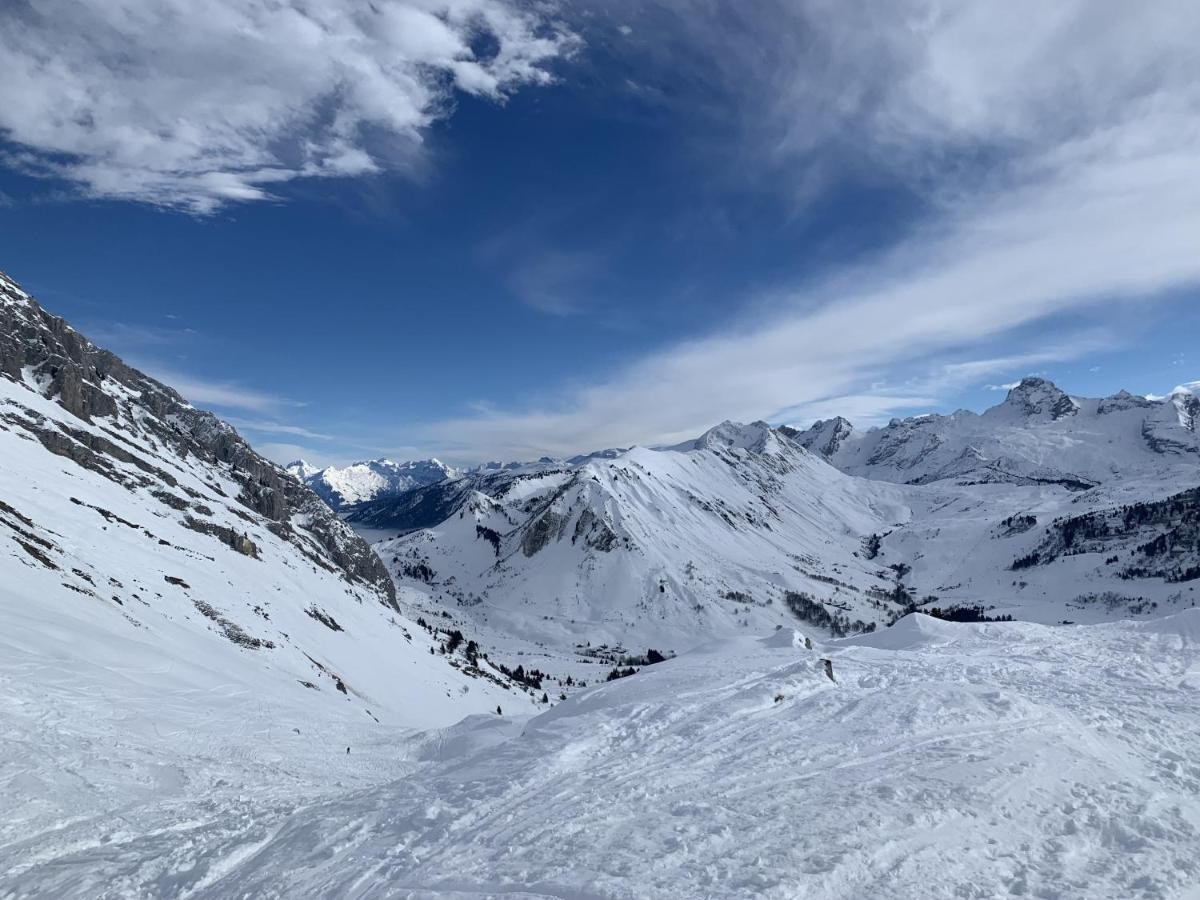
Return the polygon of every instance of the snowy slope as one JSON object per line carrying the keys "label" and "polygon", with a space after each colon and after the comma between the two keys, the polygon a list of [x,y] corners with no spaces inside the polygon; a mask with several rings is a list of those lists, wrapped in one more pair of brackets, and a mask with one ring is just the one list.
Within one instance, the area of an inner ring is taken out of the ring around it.
{"label": "snowy slope", "polygon": [[230,427],[94,345],[39,307],[11,282],[0,278],[0,627],[6,660],[19,660],[23,691],[9,684],[7,696],[36,695],[54,683],[104,704],[104,715],[131,716],[160,702],[165,708],[190,696],[205,704],[217,698],[232,718],[275,705],[308,710],[311,722],[340,717],[421,726],[451,722],[467,712],[532,703],[491,678],[473,676],[432,649],[439,639],[403,616],[388,575],[372,551],[312,493],[253,452]]}
{"label": "snowy slope", "polygon": [[[1052,628],[1028,623],[961,625],[912,616],[885,632],[811,647],[793,631],[716,642],[627,678],[586,692],[534,718],[473,717],[452,728],[398,742],[393,758],[328,755],[320,765],[287,737],[295,720],[284,710],[272,735],[212,730],[241,743],[244,752],[207,758],[178,737],[157,741],[163,769],[123,806],[37,832],[17,827],[0,850],[0,895],[106,898],[119,896],[413,898],[786,898],[1071,897],[1172,900],[1195,897],[1200,878],[1200,769],[1194,757],[1200,695],[1200,613],[1192,611],[1152,622]],[[264,750],[289,755],[284,778],[254,779]],[[33,742],[21,748],[22,761],[44,749]],[[835,682],[826,678],[821,659],[831,659]],[[213,784],[222,780],[245,787],[238,793]]]}
{"label": "snowy slope", "polygon": [[368,460],[345,467],[316,468],[301,459],[289,464],[284,469],[307,485],[335,510],[380,498],[394,497],[420,487],[457,477],[459,472],[436,459],[395,462],[387,459]]}
{"label": "snowy slope", "polygon": [[555,470],[503,484],[501,490],[468,489],[440,524],[376,545],[398,583],[419,586],[489,630],[536,639],[564,649],[586,642],[681,648],[714,635],[740,633],[796,620],[787,603],[788,591],[829,599],[831,612],[847,628],[888,621],[898,610],[883,599],[895,577],[862,553],[867,536],[905,523],[913,514],[901,487],[847,477],[763,425],[735,426],[727,422],[686,450],[633,449],[611,459],[594,459],[573,470]]}

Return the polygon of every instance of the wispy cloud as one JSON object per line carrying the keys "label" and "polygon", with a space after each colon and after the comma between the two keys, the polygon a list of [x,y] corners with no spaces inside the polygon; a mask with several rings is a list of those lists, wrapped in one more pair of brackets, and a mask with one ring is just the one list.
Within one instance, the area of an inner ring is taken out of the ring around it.
{"label": "wispy cloud", "polygon": [[300,426],[267,419],[249,419],[233,416],[227,416],[225,420],[235,427],[244,431],[269,434],[284,435],[327,441],[336,440],[335,436],[319,432]]}
{"label": "wispy cloud", "polygon": [[1192,236],[1200,232],[1200,187],[1190,176],[1192,157],[1173,146],[1147,146],[1144,153],[1127,158],[1077,156],[1078,166],[1021,189],[983,197],[944,220],[937,234],[917,234],[881,261],[843,271],[759,325],[744,323],[708,338],[671,346],[594,386],[567,394],[551,408],[462,419],[433,426],[431,434],[478,447],[502,447],[523,453],[681,438],[727,416],[767,417],[802,400],[854,393],[885,369],[973,345],[1054,314],[1126,302],[1137,304],[1170,287],[1200,281],[1200,259]]}
{"label": "wispy cloud", "polygon": [[[116,348],[125,353],[135,353],[149,349],[181,344],[194,344],[200,333],[194,329],[183,327],[165,327],[115,321],[87,322],[84,327],[89,338],[99,345]],[[177,319],[177,316],[168,316],[169,319]]]}
{"label": "wispy cloud", "polygon": [[138,366],[159,380],[173,388],[192,404],[201,407],[212,407],[218,410],[238,410],[270,415],[288,409],[294,409],[307,406],[307,402],[286,397],[243,385],[236,381],[207,379],[203,377],[177,371],[169,367],[141,361]]}
{"label": "wispy cloud", "polygon": [[509,284],[514,293],[527,305],[541,312],[556,316],[569,316],[579,314],[587,308],[590,292],[589,282],[594,283],[600,268],[600,257],[597,253],[552,251],[542,250],[534,256],[517,263],[509,277]]}
{"label": "wispy cloud", "polygon": [[86,196],[132,200],[208,213],[229,202],[267,199],[273,186],[297,177],[353,176],[414,165],[424,128],[451,109],[454,90],[501,101],[519,87],[553,80],[546,64],[570,52],[577,41],[544,13],[546,7],[507,0],[328,0],[316,4],[290,0],[212,0],[203,4],[165,0],[46,0],[0,4],[0,39],[5,73],[0,82],[0,132],[12,145],[3,160],[27,172],[57,176],[74,183]]}
{"label": "wispy cloud", "polygon": [[[654,4],[660,22],[665,8],[686,37],[659,45],[663,66],[683,66],[742,103],[748,154],[770,147],[769,171],[779,191],[810,192],[813,178],[859,160],[927,195],[931,214],[890,248],[798,289],[781,288],[767,304],[701,339],[674,343],[587,386],[562,391],[549,402],[453,418],[427,427],[428,440],[469,453],[519,455],[682,439],[723,418],[772,418],[782,411],[832,408],[832,399],[872,415],[938,398],[938,391],[873,392],[864,386],[881,381],[902,384],[912,368],[966,354],[1051,317],[1143,308],[1174,289],[1200,283],[1200,63],[1187,38],[1200,27],[1200,7],[1179,1],[1139,7],[1116,2],[978,4],[963,2],[762,2],[706,19],[704,3],[683,0]],[[1019,374],[1035,361],[1002,366],[976,364],[956,374],[963,378]],[[1039,362],[1078,357],[1080,348],[1049,347]],[[649,32],[629,3],[620,13],[641,35]],[[743,310],[755,298],[730,298]]]}

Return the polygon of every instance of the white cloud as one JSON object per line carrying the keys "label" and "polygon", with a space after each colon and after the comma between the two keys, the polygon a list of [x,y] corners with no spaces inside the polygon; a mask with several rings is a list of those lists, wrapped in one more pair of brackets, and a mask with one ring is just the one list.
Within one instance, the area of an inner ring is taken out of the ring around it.
{"label": "white cloud", "polygon": [[550,251],[543,249],[540,253],[516,263],[508,279],[510,288],[523,303],[541,312],[560,317],[576,315],[584,311],[587,305],[585,285],[596,280],[600,267],[600,257],[598,253]]}
{"label": "white cloud", "polygon": [[246,419],[227,415],[224,420],[239,430],[261,433],[287,435],[312,439],[331,441],[337,439],[332,435],[322,433],[300,426],[289,424],[267,419]]}
{"label": "white cloud", "polygon": [[194,342],[201,337],[196,330],[189,328],[152,326],[119,321],[87,322],[86,332],[90,340],[102,346],[119,349],[123,352],[135,352],[153,347],[162,347]]}
{"label": "white cloud", "polygon": [[936,235],[918,234],[881,260],[841,272],[813,291],[786,302],[768,321],[670,347],[595,385],[561,397],[557,406],[539,410],[471,417],[434,426],[430,433],[439,440],[457,440],[486,454],[506,450],[516,455],[643,442],[680,440],[721,419],[770,417],[805,400],[855,393],[882,370],[970,346],[1057,313],[1095,309],[1119,302],[1138,304],[1171,287],[1200,281],[1200,260],[1195,235],[1200,234],[1200,184],[1189,176],[1200,160],[1167,143],[1130,158],[1076,157],[1077,165],[1019,190],[984,196],[942,221]]}
{"label": "white cloud", "polygon": [[[428,426],[429,441],[467,454],[520,456],[683,439],[724,418],[759,419],[836,399],[874,415],[935,397],[921,391],[863,392],[865,384],[900,380],[901,370],[967,351],[1061,314],[1098,316],[1119,306],[1135,309],[1200,278],[1200,58],[1190,46],[1200,24],[1200,7],[1183,1],[1146,5],[1100,2],[982,4],[931,0],[757,4],[744,9],[777,11],[756,24],[756,40],[699,14],[705,3],[678,1],[679,22],[728,91],[739,96],[754,154],[769,146],[779,190],[804,190],[813,170],[825,173],[842,148],[926,194],[935,212],[886,253],[862,260],[803,290],[782,289],[770,304],[754,303],[755,319],[736,321],[705,338],[670,345],[588,386],[562,392],[549,404],[465,416]],[[1079,348],[1061,344],[1042,361],[1079,356]]]}
{"label": "white cloud", "polygon": [[304,407],[306,403],[242,385],[234,381],[217,381],[178,372],[154,363],[139,362],[138,367],[175,390],[189,402],[201,408],[213,407],[246,411],[262,414],[273,414],[283,409]]}
{"label": "white cloud", "polygon": [[300,176],[354,176],[413,163],[426,125],[447,111],[454,89],[499,100],[520,86],[551,81],[546,63],[572,50],[574,38],[532,7],[509,0],[324,0],[318,4],[291,0],[47,0],[0,4],[0,132],[16,147],[7,161],[28,171],[67,178],[89,196],[134,200],[208,213],[228,202],[268,198],[271,186]]}

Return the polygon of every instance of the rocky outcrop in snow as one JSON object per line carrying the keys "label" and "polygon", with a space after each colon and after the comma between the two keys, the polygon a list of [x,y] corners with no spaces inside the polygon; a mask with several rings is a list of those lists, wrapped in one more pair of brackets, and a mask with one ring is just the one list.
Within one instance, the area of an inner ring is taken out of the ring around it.
{"label": "rocky outcrop in snow", "polygon": [[244,507],[268,519],[274,533],[340,570],[349,580],[369,586],[387,603],[395,605],[395,589],[378,559],[361,539],[332,515],[310,490],[287,477],[277,466],[255,453],[230,425],[193,406],[171,388],[124,364],[116,355],[93,344],[58,317],[49,314],[5,276],[0,276],[0,371],[12,382],[30,386],[85,423],[101,418],[120,421],[120,428],[92,432],[21,413],[17,400],[10,401],[4,420],[40,441],[46,449],[114,479],[133,483],[119,471],[119,464],[132,465],[144,473],[139,479],[170,489],[176,487],[176,478],[126,447],[118,430],[131,430],[176,456],[219,468],[237,483],[236,498]]}
{"label": "rocky outcrop in snow", "polygon": [[1076,414],[1080,407],[1079,403],[1051,382],[1038,377],[1027,377],[1009,391],[1004,402],[983,414],[995,418],[1052,421]]}

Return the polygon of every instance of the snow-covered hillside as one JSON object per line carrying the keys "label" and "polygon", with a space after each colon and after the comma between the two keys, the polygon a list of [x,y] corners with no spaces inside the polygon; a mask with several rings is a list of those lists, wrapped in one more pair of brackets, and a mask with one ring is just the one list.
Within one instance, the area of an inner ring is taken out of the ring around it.
{"label": "snow-covered hillside", "polygon": [[373,500],[395,497],[417,488],[457,477],[459,472],[436,459],[395,462],[387,459],[380,459],[355,463],[349,466],[318,468],[298,459],[284,467],[286,471],[307,485],[335,510]]}
{"label": "snow-covered hillside", "polygon": [[[252,451],[232,428],[83,338],[62,320],[47,314],[12,282],[0,277],[0,630],[4,643],[6,697],[29,696],[31,705],[15,712],[36,716],[38,692],[61,690],[95,705],[95,715],[147,728],[160,722],[154,706],[217,703],[229,716],[261,721],[271,706],[308,710],[312,722],[346,718],[424,726],[451,722],[468,712],[533,703],[526,694],[508,690],[504,677],[474,677],[461,662],[452,667],[435,647],[443,640],[405,618],[386,570],[368,547],[309,490]],[[52,720],[34,720],[36,728],[58,728]]]}
{"label": "snow-covered hillside", "polygon": [[302,712],[282,707],[268,730],[214,715],[201,720],[195,705],[171,707],[160,730],[129,733],[93,714],[81,718],[86,743],[49,729],[25,741],[33,710],[60,722],[79,704],[68,688],[17,707],[18,751],[4,757],[24,788],[77,783],[45,761],[53,756],[107,787],[133,776],[105,763],[110,751],[132,754],[137,789],[35,824],[31,817],[9,821],[0,856],[0,895],[8,897],[494,898],[911,898],[1070,897],[1173,900],[1195,897],[1200,878],[1200,774],[1195,748],[1200,681],[1200,611],[1147,622],[1057,628],[1027,623],[965,625],[912,616],[887,631],[809,647],[793,630],[719,641],[573,698],[531,719],[476,715],[451,728],[343,754],[320,733],[314,744]]}
{"label": "snow-covered hillside", "polygon": [[[394,529],[376,548],[399,583],[431,594],[434,609],[448,605],[486,632],[531,639],[563,651],[596,643],[684,649],[710,637],[801,622],[835,635],[888,624],[909,608],[985,607],[985,613],[1046,622],[1103,620],[1129,615],[1157,615],[1195,605],[1200,549],[1191,537],[1200,509],[1200,455],[1186,448],[1195,435],[1177,412],[1186,401],[1152,402],[1123,396],[1110,402],[1069,399],[1045,382],[1027,381],[999,407],[984,414],[910,420],[856,439],[854,453],[889,434],[895,453],[863,477],[834,468],[794,430],[725,422],[693,441],[662,449],[635,448],[600,459],[455,479],[355,509],[348,520],[375,535]],[[951,445],[968,434],[957,420],[972,422],[969,438],[979,446],[1006,447],[1004,478],[984,452],[964,453]],[[941,474],[906,485],[897,472],[919,470],[921,456]],[[813,447],[818,452],[852,431],[837,422]],[[928,453],[898,439],[910,430],[928,437]],[[952,477],[935,457],[944,450],[963,464]],[[1069,523],[1079,520],[1120,522],[1099,533]],[[1173,513],[1154,507],[1175,495]]]}
{"label": "snow-covered hillside", "polygon": [[[440,524],[376,545],[398,582],[431,591],[436,602],[458,608],[483,629],[539,640],[567,650],[583,642],[683,648],[710,636],[759,630],[795,620],[797,610],[816,603],[810,612],[829,628],[851,630],[890,620],[901,608],[887,600],[896,576],[863,552],[868,536],[903,525],[914,515],[902,487],[847,477],[764,425],[736,426],[726,423],[701,439],[696,449],[656,451],[638,447],[611,459],[593,459],[574,469],[551,469],[495,484],[468,483]],[[448,482],[439,493],[448,496],[454,485]]]}

